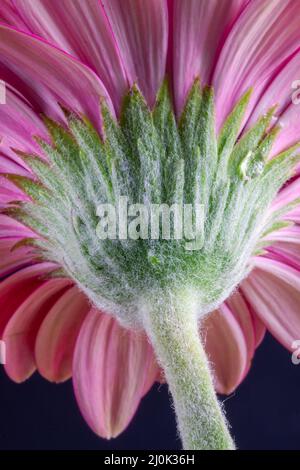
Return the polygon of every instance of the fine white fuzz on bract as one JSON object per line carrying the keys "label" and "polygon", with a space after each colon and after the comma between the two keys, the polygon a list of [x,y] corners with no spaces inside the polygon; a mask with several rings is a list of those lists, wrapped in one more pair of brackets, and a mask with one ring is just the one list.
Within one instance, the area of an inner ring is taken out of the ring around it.
{"label": "fine white fuzz on bract", "polygon": [[[215,130],[213,89],[207,87],[202,91],[197,80],[190,92],[181,118],[176,121],[166,81],[162,86],[154,108],[150,110],[138,89],[134,86],[125,98],[120,119],[116,122],[102,102],[103,138],[99,135],[87,118],[64,109],[69,126],[64,127],[45,117],[45,121],[53,144],[37,139],[47,159],[43,161],[37,156],[21,154],[36,176],[35,180],[12,175],[6,176],[18,185],[32,198],[32,202],[24,202],[17,208],[8,209],[7,213],[35,230],[42,238],[23,242],[34,245],[41,257],[58,263],[61,268],[59,275],[71,277],[96,306],[114,315],[125,325],[132,327],[144,327],[141,304],[164,293],[192,292],[196,299],[198,316],[204,315],[219,305],[251,270],[251,257],[262,249],[264,235],[283,226],[283,212],[270,216],[268,209],[279,189],[291,175],[297,159],[294,147],[268,162],[267,157],[278,132],[277,128],[270,129],[274,108],[262,116],[250,130],[239,139],[240,128],[251,92],[245,94],[228,117],[218,137]],[[112,239],[100,240],[96,232],[98,222],[97,207],[104,203],[116,204],[121,196],[126,196],[129,203],[158,204],[164,203],[201,204],[203,208],[204,240],[200,250],[186,251],[185,240],[153,240],[149,239],[127,240]]]}

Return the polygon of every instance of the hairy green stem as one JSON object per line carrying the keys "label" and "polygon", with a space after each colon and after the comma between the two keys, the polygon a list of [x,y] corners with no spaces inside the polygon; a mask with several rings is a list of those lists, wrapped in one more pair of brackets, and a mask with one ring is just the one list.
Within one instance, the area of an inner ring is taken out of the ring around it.
{"label": "hairy green stem", "polygon": [[184,448],[188,450],[217,450],[234,449],[234,444],[227,427],[226,421],[213,386],[209,364],[198,333],[198,325],[195,308],[190,296],[180,298],[170,295],[158,295],[154,301],[148,303],[144,318],[146,331],[154,347],[159,361],[164,370],[167,381],[173,398],[178,425]]}

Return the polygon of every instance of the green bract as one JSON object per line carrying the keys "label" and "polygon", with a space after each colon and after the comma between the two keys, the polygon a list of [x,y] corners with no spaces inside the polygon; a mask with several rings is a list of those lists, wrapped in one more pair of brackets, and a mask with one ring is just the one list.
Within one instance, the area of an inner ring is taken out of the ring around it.
{"label": "green bract", "polygon": [[[162,85],[154,110],[150,110],[138,89],[134,86],[125,97],[120,120],[116,122],[103,102],[102,109],[104,138],[100,137],[90,122],[85,118],[65,110],[68,124],[65,128],[47,118],[45,122],[52,139],[52,145],[37,139],[49,163],[33,155],[22,155],[37,177],[36,181],[17,176],[8,176],[32,198],[32,202],[22,203],[18,209],[9,209],[9,214],[37,231],[43,237],[33,244],[44,259],[56,261],[62,268],[64,275],[72,277],[95,305],[114,314],[126,325],[141,325],[139,307],[144,299],[154,299],[156,292],[192,292],[197,303],[199,315],[203,315],[217,306],[226,298],[249,271],[251,256],[261,248],[263,235],[279,227],[282,213],[271,216],[268,210],[271,202],[281,186],[290,177],[296,160],[294,147],[271,161],[266,161],[278,129],[269,130],[274,109],[263,115],[254,126],[239,139],[240,129],[251,92],[245,94],[228,117],[218,138],[215,131],[213,90],[207,87],[202,90],[197,80],[189,93],[185,108],[177,123],[166,82]],[[95,212],[100,203],[116,203],[120,196],[127,196],[130,203],[159,204],[186,203],[203,205],[204,217],[204,244],[200,250],[186,251],[185,240],[109,240],[98,240],[96,230],[99,219]]]}

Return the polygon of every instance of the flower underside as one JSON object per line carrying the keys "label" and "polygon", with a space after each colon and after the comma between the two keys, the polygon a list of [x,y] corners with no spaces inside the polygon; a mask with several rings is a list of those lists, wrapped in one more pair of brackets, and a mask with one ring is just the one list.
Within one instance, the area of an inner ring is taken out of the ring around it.
{"label": "flower underside", "polygon": [[[115,314],[124,324],[139,325],[139,306],[142,299],[161,291],[192,291],[196,296],[200,313],[204,314],[217,306],[226,298],[249,271],[251,257],[262,249],[264,235],[284,225],[281,219],[283,212],[270,215],[269,206],[279,189],[291,175],[297,159],[294,147],[267,162],[267,158],[278,131],[277,127],[270,129],[274,108],[260,118],[254,126],[239,139],[240,129],[250,96],[250,91],[244,95],[227,119],[218,137],[215,130],[213,90],[207,87],[202,90],[197,80],[191,90],[181,117],[176,121],[166,81],[162,86],[154,108],[150,110],[138,89],[134,86],[125,98],[120,119],[116,121],[102,101],[103,139],[88,120],[68,110],[64,110],[68,123],[66,128],[45,117],[45,122],[52,140],[52,145],[40,139],[36,139],[48,160],[18,152],[36,175],[35,181],[14,175],[6,175],[31,197],[32,202],[25,202],[5,212],[30,227],[40,235],[39,239],[22,241],[34,246],[41,257],[58,263],[61,268],[59,274],[73,278],[96,306]],[[185,240],[142,239],[134,240],[107,239],[101,241],[95,232],[100,219],[95,212],[100,203],[116,204],[120,196],[127,196],[129,203],[158,204],[201,204],[203,208],[204,226],[204,243],[200,250],[186,251]]]}

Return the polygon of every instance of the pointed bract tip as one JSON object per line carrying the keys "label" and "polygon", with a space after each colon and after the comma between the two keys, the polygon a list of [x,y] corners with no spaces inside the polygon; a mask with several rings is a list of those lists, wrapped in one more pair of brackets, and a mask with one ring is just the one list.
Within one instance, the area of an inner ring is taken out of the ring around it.
{"label": "pointed bract tip", "polygon": [[80,114],[75,111],[71,109],[65,105],[59,102],[58,103],[58,104],[64,115],[67,120],[68,121],[69,121],[78,117],[81,117],[78,115]]}
{"label": "pointed bract tip", "polygon": [[10,252],[13,252],[20,248],[27,247],[37,248],[36,241],[37,240],[36,238],[28,237],[26,238],[24,238],[16,243],[11,247]]}

